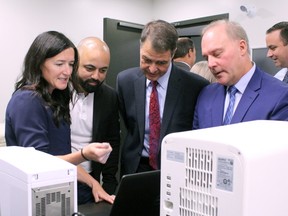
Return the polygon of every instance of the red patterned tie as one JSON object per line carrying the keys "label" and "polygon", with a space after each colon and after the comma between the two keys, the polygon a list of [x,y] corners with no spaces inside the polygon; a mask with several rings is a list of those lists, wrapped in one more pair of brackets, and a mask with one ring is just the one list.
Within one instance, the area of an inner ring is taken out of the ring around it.
{"label": "red patterned tie", "polygon": [[160,115],[158,97],[157,89],[156,87],[158,83],[157,81],[152,81],[152,91],[150,96],[149,115],[149,125],[150,129],[149,146],[149,162],[152,168],[154,169],[158,169],[158,165],[157,161],[158,155],[158,149],[160,133],[160,128],[161,124],[160,119]]}

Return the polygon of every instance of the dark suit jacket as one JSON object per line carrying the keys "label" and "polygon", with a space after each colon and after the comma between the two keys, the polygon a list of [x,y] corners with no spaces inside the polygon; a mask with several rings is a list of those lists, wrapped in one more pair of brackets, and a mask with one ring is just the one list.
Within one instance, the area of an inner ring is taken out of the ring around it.
{"label": "dark suit jacket", "polygon": [[[282,82],[256,67],[255,72],[247,86],[237,107],[233,116],[231,123],[235,123],[256,120],[288,120],[288,85]],[[213,127],[222,125],[226,91],[225,86],[218,83],[214,83],[204,88],[199,97],[196,108],[195,113],[193,127],[195,129]]]}
{"label": "dark suit jacket", "polygon": [[109,194],[114,194],[115,190],[118,183],[116,176],[118,170],[119,162],[120,131],[119,114],[119,109],[117,95],[116,91],[104,83],[103,83],[94,95],[93,120],[93,127],[92,142],[109,142],[113,150],[112,151],[105,165],[96,162],[92,162],[92,170],[93,168],[92,176],[100,182],[100,177],[101,171],[103,178],[103,189]]}
{"label": "dark suit jacket", "polygon": [[174,61],[173,63],[175,63],[173,64],[180,68],[186,71],[190,71],[190,67],[186,64],[182,62],[178,62]]}
{"label": "dark suit jacket", "polygon": [[[146,82],[146,78],[141,70],[138,66],[137,68],[132,68],[119,73],[117,77],[117,88],[120,104],[120,110],[127,129],[127,134],[123,144],[121,158],[121,174],[135,173],[138,167],[144,143],[145,117]],[[208,81],[196,74],[179,69],[173,65],[169,80],[162,120],[160,135],[160,139],[162,142],[163,137],[170,133],[191,130],[193,121],[194,109],[198,95],[204,86],[208,85]],[[161,150],[159,147],[158,151],[160,155]],[[160,156],[158,163],[160,164]]]}

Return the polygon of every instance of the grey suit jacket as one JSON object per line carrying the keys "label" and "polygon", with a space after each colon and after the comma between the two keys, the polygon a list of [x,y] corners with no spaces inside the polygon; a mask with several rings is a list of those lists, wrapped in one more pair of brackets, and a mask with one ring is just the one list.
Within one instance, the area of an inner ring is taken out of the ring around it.
{"label": "grey suit jacket", "polygon": [[186,64],[182,62],[178,62],[174,61],[173,63],[175,63],[173,64],[180,68],[186,71],[190,71],[190,67]]}
{"label": "grey suit jacket", "polygon": [[[138,67],[128,69],[119,73],[117,77],[116,89],[118,93],[120,110],[127,132],[122,148],[121,163],[121,174],[135,173],[138,167],[140,160],[144,143],[145,119],[146,78],[140,68]],[[162,142],[163,137],[170,133],[191,130],[193,121],[194,109],[198,95],[203,87],[209,84],[208,81],[196,74],[188,72],[178,68],[173,65],[171,73],[169,78],[161,126],[160,139]],[[160,155],[161,147],[158,149],[159,155]],[[160,165],[160,157],[158,162]]]}

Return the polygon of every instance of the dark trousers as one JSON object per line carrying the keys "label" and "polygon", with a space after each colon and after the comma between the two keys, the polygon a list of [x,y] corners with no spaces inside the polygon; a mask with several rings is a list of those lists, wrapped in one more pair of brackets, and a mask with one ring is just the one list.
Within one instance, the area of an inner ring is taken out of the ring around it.
{"label": "dark trousers", "polygon": [[77,183],[77,187],[78,193],[77,192],[78,201],[78,205],[89,203],[95,202],[95,200],[92,193],[92,189],[88,186],[87,185],[82,183],[78,181]]}
{"label": "dark trousers", "polygon": [[150,166],[149,162],[149,158],[147,157],[141,157],[139,165],[136,172],[143,172],[155,170]]}

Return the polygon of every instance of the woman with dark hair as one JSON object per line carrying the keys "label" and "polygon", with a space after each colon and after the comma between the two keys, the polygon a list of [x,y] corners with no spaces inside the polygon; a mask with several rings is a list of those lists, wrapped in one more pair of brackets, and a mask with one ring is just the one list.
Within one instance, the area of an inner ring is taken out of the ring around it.
{"label": "woman with dark hair", "polygon": [[[14,146],[33,147],[38,150],[57,156],[67,161],[76,165],[86,160],[93,160],[104,163],[112,149],[108,143],[93,143],[89,145],[77,152],[71,153],[70,130],[70,122],[71,124],[69,105],[72,93],[72,88],[77,89],[76,74],[78,67],[78,53],[76,48],[72,42],[63,34],[55,31],[49,31],[41,34],[34,40],[25,57],[22,74],[20,78],[16,83],[14,92],[9,102],[6,110],[5,137],[7,146]],[[82,177],[79,172],[78,176],[80,181]]]}

